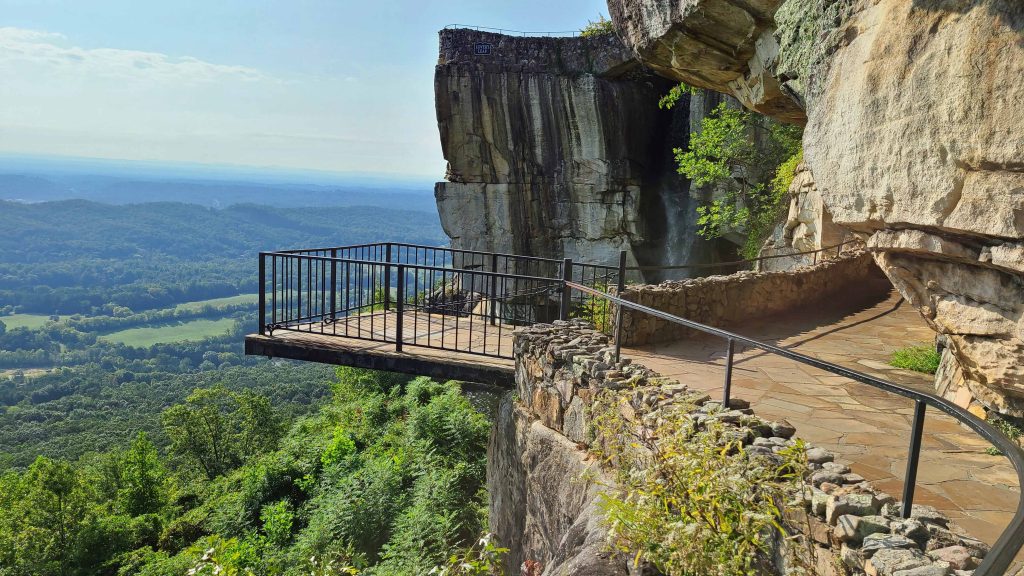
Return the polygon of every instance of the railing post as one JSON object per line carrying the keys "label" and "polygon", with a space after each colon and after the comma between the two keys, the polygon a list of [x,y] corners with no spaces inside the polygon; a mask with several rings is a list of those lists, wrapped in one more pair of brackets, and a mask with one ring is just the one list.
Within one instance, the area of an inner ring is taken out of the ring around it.
{"label": "railing post", "polygon": [[490,311],[489,309],[490,323],[492,326],[496,325],[497,311],[497,285],[498,283],[497,268],[498,257],[496,253],[491,253],[491,271],[493,275],[491,277],[489,296],[490,302]]}
{"label": "railing post", "polygon": [[[392,267],[385,265],[384,284],[384,310],[386,311],[390,310],[390,301],[391,279],[390,271]],[[385,250],[385,261],[390,265],[392,258],[392,246],[391,242],[387,242]]]}
{"label": "railing post", "polygon": [[723,397],[723,406],[727,409],[729,408],[731,393],[731,386],[735,344],[735,342],[731,337],[728,341],[727,355],[726,360],[726,368]]}
{"label": "railing post", "polygon": [[[396,309],[396,351],[401,353],[403,342],[404,299],[405,285],[405,266],[400,263],[397,267],[397,286]],[[387,264],[388,274],[390,274],[390,264]]]}
{"label": "railing post", "polygon": [[560,311],[560,319],[564,321],[568,320],[571,301],[571,288],[566,284],[572,280],[572,271],[573,261],[569,258],[563,259],[562,276],[562,289]]}
{"label": "railing post", "polygon": [[912,510],[922,438],[924,421],[927,404],[921,400],[916,400],[906,471],[901,514],[903,518],[910,518]]}
{"label": "railing post", "polygon": [[266,266],[265,264],[266,254],[260,251],[259,258],[259,291],[258,312],[259,334],[266,335]]}
{"label": "railing post", "polygon": [[[622,334],[623,317],[624,309],[620,304],[616,308],[616,322],[614,335],[615,349],[615,363],[619,362],[621,358]],[[627,252],[623,250],[620,253],[616,296],[622,299],[625,286],[625,273],[627,256]]]}
{"label": "railing post", "polygon": [[331,284],[330,295],[331,302],[330,307],[330,316],[332,321],[336,321],[337,305],[337,253],[337,249],[332,249],[331,253],[330,280]]}

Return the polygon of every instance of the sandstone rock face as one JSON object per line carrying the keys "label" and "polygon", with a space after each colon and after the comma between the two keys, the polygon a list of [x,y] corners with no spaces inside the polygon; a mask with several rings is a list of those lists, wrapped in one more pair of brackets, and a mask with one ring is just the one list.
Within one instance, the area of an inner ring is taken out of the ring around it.
{"label": "sandstone rock face", "polygon": [[[964,387],[990,408],[1024,415],[1024,204],[1024,32],[1024,4],[1011,0],[764,0],[739,3],[726,0],[609,0],[610,12],[625,41],[654,69],[671,78],[735,94],[747,106],[786,121],[806,114],[805,158],[823,202],[836,224],[855,231],[866,240],[881,268],[901,292],[947,340],[954,367],[945,366],[939,388],[952,398]],[[782,105],[777,93],[792,96],[790,102],[801,103],[805,112]]]}
{"label": "sandstone rock face", "polygon": [[[806,163],[801,163],[797,168],[794,178],[789,190],[789,207],[785,221],[779,225],[760,253],[761,257],[773,257],[759,263],[759,271],[789,270],[796,266],[813,264],[818,258],[812,254],[801,254],[839,245],[849,239],[849,232],[835,223],[826,206],[812,174]],[[829,252],[825,257],[833,255]]]}
{"label": "sandstone rock face", "polygon": [[803,122],[805,114],[794,96],[785,92],[780,81],[773,73],[780,46],[775,38],[773,16],[783,0],[752,0],[741,2],[722,0],[608,0],[609,11],[618,31],[645,64],[666,77],[694,86],[731,94],[745,105],[766,115],[793,122]]}
{"label": "sandstone rock face", "polygon": [[488,480],[491,530],[498,535],[501,545],[510,549],[506,559],[506,574],[518,574],[525,561],[539,563],[545,575],[562,575],[626,576],[629,572],[625,560],[609,558],[605,550],[605,533],[601,523],[602,516],[596,505],[599,486],[588,478],[598,473],[595,460],[590,458],[565,436],[545,426],[512,401],[512,395],[507,395],[500,405],[488,452]]}
{"label": "sandstone rock face", "polygon": [[[1024,243],[1024,89],[1024,5],[1017,2],[985,1],[942,2],[927,0],[911,2],[893,0],[861,4],[841,26],[843,45],[813,79],[808,96],[808,124],[804,149],[836,222],[863,233],[884,272],[939,333],[947,335],[953,356],[959,361],[966,384],[985,405],[1007,412],[1024,413]],[[955,394],[955,386],[939,384]]]}
{"label": "sandstone rock face", "polygon": [[710,260],[712,247],[696,235],[696,216],[687,181],[675,173],[670,150],[689,133],[688,106],[679,106],[675,112],[660,110],[656,103],[672,84],[646,71],[613,34],[587,38],[527,38],[458,29],[441,32],[441,57],[435,73],[436,106],[443,151],[449,165],[447,180],[436,185],[435,193],[443,227],[456,248],[504,252],[616,264],[620,250],[628,251],[630,264],[660,264]]}

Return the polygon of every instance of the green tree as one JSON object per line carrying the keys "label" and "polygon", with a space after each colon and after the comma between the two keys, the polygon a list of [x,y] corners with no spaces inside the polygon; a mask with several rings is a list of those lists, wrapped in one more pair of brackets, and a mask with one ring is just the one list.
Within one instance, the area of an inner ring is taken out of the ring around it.
{"label": "green tree", "polygon": [[124,457],[121,478],[121,488],[118,495],[120,506],[126,514],[134,516],[157,512],[162,509],[166,502],[166,486],[167,476],[156,448],[145,432],[140,432]]}
{"label": "green tree", "polygon": [[697,95],[700,91],[700,89],[682,82],[670,89],[668,93],[659,100],[658,105],[660,109],[672,109],[684,95]]}
{"label": "green tree", "polygon": [[580,36],[585,37],[592,37],[615,33],[613,22],[602,14],[598,14],[598,19],[595,21],[588,20],[588,24],[580,30]]}
{"label": "green tree", "polygon": [[169,408],[162,415],[163,426],[171,442],[170,451],[173,456],[194,466],[210,480],[237,467],[251,457],[273,449],[281,433],[280,423],[267,398],[247,391],[233,392],[222,386],[195,389],[184,403]]}
{"label": "green tree", "polygon": [[69,574],[72,570],[72,559],[80,532],[90,522],[89,497],[77,471],[68,463],[39,457],[32,465],[23,479],[24,485],[23,500],[19,503],[22,513],[22,534],[21,544],[28,573],[39,574]]}
{"label": "green tree", "polygon": [[6,331],[6,325],[4,322],[0,321],[0,335],[3,335]]}
{"label": "green tree", "polygon": [[688,149],[677,148],[673,150],[678,166],[678,172],[684,175],[696,186],[715,186],[724,190],[722,195],[706,205],[698,207],[700,232],[705,238],[717,238],[732,230],[743,232],[749,237],[742,253],[748,257],[755,257],[777,217],[786,192],[772,185],[781,166],[799,153],[802,130],[796,126],[784,125],[754,113],[732,107],[723,102],[701,121],[701,131],[691,134]]}

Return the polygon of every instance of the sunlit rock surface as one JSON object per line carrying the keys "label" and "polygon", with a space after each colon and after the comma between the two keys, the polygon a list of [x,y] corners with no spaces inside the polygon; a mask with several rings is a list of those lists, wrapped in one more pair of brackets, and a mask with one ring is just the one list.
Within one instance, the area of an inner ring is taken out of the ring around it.
{"label": "sunlit rock surface", "polygon": [[589,38],[544,38],[520,37],[450,28],[441,32],[441,54],[435,75],[436,107],[443,151],[449,165],[446,181],[437,184],[435,193],[442,222],[455,247],[608,263],[617,262],[620,249],[627,252],[630,265],[668,264],[711,260],[712,248],[695,234],[696,210],[687,181],[676,173],[671,151],[689,135],[689,108],[686,102],[674,111],[660,110],[657,102],[673,83],[646,71],[613,34]]}
{"label": "sunlit rock surface", "polygon": [[781,119],[797,121],[806,115],[805,158],[823,202],[836,223],[865,238],[886,275],[947,342],[951,362],[940,373],[939,390],[962,403],[973,398],[1001,411],[1022,414],[1024,405],[1024,183],[1024,4],[1013,0],[802,0],[738,2],[723,0],[609,0],[610,12],[625,41],[653,68],[666,76],[737,95],[746,106]]}

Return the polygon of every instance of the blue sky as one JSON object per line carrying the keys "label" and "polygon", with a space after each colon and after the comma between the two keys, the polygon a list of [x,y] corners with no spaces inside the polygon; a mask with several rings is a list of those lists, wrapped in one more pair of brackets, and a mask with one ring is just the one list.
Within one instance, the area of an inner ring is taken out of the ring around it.
{"label": "blue sky", "polygon": [[604,0],[383,0],[290,0],[0,0],[0,153],[74,156],[169,162],[184,162],[439,177],[444,172],[433,106],[433,68],[437,58],[437,30],[447,24],[463,23],[523,30],[574,30],[607,11]]}

